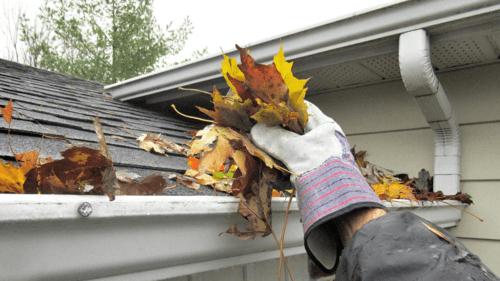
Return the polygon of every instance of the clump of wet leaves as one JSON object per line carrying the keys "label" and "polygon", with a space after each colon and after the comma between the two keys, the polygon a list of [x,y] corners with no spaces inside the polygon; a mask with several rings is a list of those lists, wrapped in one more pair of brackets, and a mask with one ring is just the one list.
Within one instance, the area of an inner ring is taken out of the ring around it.
{"label": "clump of wet leaves", "polygon": [[211,94],[214,106],[213,110],[198,107],[199,110],[213,119],[213,124],[197,132],[189,144],[190,148],[186,155],[190,158],[188,162],[191,168],[184,174],[196,179],[197,183],[211,185],[217,190],[227,192],[241,199],[238,210],[251,224],[245,231],[240,231],[233,225],[226,233],[234,234],[241,239],[249,239],[270,234],[271,210],[270,206],[272,196],[281,196],[292,186],[283,184],[289,173],[281,163],[253,144],[249,133],[254,124],[261,123],[270,126],[280,125],[301,135],[308,119],[307,106],[304,101],[307,79],[297,79],[291,72],[293,63],[286,62],[282,46],[270,65],[259,64],[250,56],[249,51],[236,45],[240,55],[241,65],[236,60],[223,54],[222,73],[230,89],[226,95],[221,94],[215,87]]}

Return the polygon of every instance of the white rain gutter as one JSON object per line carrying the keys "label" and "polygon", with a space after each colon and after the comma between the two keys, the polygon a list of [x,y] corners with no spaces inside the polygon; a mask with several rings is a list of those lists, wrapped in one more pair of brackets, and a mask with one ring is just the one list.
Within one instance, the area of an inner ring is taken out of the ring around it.
{"label": "white rain gutter", "polygon": [[434,133],[435,150],[434,163],[434,190],[440,190],[446,195],[453,195],[460,191],[460,154],[461,150],[459,129],[457,119],[453,111],[445,93],[434,72],[430,56],[430,44],[429,37],[425,30],[420,29],[402,34],[400,35],[399,48],[399,61],[402,79],[406,88],[420,107],[426,119]]}
{"label": "white rain gutter", "polygon": [[[231,197],[193,196],[119,196],[112,202],[105,196],[13,194],[1,194],[0,199],[0,280],[51,280],[104,280],[108,281],[131,280],[163,280],[213,270],[279,258],[279,252],[272,236],[243,241],[229,234],[218,235],[237,222],[240,229],[246,228],[246,221],[237,213],[238,199]],[[455,226],[461,215],[461,211],[443,203],[423,202],[421,206],[413,209],[409,204],[384,202],[385,206],[394,211],[409,211],[444,228]],[[285,256],[304,254],[302,225],[298,208],[295,199],[290,209],[284,244]],[[272,204],[274,228],[279,238],[284,221],[285,198],[273,198]],[[92,207],[92,214],[83,218],[78,209],[85,201]],[[453,205],[460,206],[458,201],[446,201]]]}
{"label": "white rain gutter", "polygon": [[[320,56],[302,64],[294,66],[294,72],[315,68],[322,64],[333,64],[320,55],[326,52],[394,36],[412,30],[434,26],[493,13],[500,11],[500,5],[497,0],[474,0],[460,1],[452,0],[430,1],[408,1],[398,0],[386,5],[351,14],[270,38],[248,44],[241,42],[234,42],[251,48],[253,58],[260,63],[270,63],[279,46],[279,41],[283,43],[288,60],[304,59],[309,57]],[[221,54],[215,54],[210,56],[191,62],[156,72],[135,77],[115,84],[105,86],[105,90],[109,91],[112,96],[120,101],[146,99],[148,103],[155,103],[192,95],[196,93],[178,90],[178,86],[197,85],[197,89],[211,90],[216,83],[218,87],[224,87],[225,83],[220,72]],[[392,52],[392,46],[384,44],[369,51],[371,57],[378,53]],[[239,53],[234,47],[224,52],[230,57],[239,57]],[[356,50],[351,49],[345,54],[334,60],[351,58]],[[487,22],[493,21],[488,18]]]}

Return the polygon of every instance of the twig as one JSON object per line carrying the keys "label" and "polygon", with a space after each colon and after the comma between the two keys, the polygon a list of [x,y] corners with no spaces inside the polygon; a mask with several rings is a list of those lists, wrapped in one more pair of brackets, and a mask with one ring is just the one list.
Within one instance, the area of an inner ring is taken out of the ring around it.
{"label": "twig", "polygon": [[453,245],[458,249],[460,254],[462,253],[462,250],[460,246],[459,246],[455,243],[449,238],[442,233],[442,232],[435,228],[430,225],[429,225],[423,221],[420,222],[425,226],[432,232],[443,239],[449,243]]}
{"label": "twig", "polygon": [[290,171],[285,168],[282,167],[276,164],[276,165],[273,166],[279,170],[286,172],[287,172],[298,177],[302,177],[302,175],[301,174],[297,174]]}
{"label": "twig", "polygon": [[11,130],[10,126],[10,122],[9,124],[8,133],[8,140],[11,151],[13,154],[16,161],[19,166],[21,166],[18,159],[17,158],[12,146],[11,141],[10,128]]}
{"label": "twig", "polygon": [[[399,199],[392,199],[390,200],[398,203],[399,203],[408,205],[412,207],[416,207],[416,206],[410,203],[399,201],[397,200]],[[410,202],[412,201],[410,200],[409,200]]]}
{"label": "twig", "polygon": [[120,125],[130,134],[135,138],[137,139],[137,137],[130,131],[122,124]]}
{"label": "twig", "polygon": [[198,92],[202,93],[207,94],[213,97],[213,94],[209,92],[204,91],[196,89],[194,89],[188,88],[190,89],[180,87],[177,89],[181,90],[190,91]]}
{"label": "twig", "polygon": [[240,192],[239,197],[241,201],[247,208],[249,210],[259,219],[265,223],[270,229],[273,236],[279,248],[280,252],[280,256],[282,255],[289,274],[290,275],[291,281],[294,281],[288,264],[285,256],[284,255],[283,250],[277,237],[271,225],[267,219],[267,218],[264,212],[263,214],[264,218],[261,217],[253,210],[251,208],[244,200],[244,199]]}
{"label": "twig", "polygon": [[199,118],[191,116],[186,115],[179,112],[176,108],[174,104],[171,105],[172,107],[176,112],[177,113],[182,116],[188,118],[201,121],[210,123],[217,124],[216,122],[211,120]]}
{"label": "twig", "polygon": [[484,220],[473,214],[469,212],[464,209],[460,208],[449,203],[441,200],[436,200],[439,202],[441,202],[449,205],[466,213],[476,218],[482,222],[484,221]]}
{"label": "twig", "polygon": [[[283,247],[285,233],[288,217],[289,211],[293,197],[295,193],[295,190],[293,190],[290,196],[285,215],[284,225],[283,227],[281,239],[281,243],[280,246],[282,250]],[[284,258],[284,253],[283,255],[281,250],[280,254],[280,259],[279,270],[278,277],[279,275],[279,280],[281,280],[282,262],[283,263],[282,259]]]}

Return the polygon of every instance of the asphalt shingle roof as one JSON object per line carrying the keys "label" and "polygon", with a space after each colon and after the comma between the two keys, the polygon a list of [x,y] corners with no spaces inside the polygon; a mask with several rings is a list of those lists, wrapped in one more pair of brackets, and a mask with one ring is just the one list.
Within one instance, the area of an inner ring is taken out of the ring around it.
{"label": "asphalt shingle roof", "polygon": [[[168,154],[169,158],[161,154],[149,153],[140,149],[135,139],[121,125],[137,136],[150,132],[154,134],[162,134],[162,137],[180,144],[190,139],[188,131],[201,129],[199,125],[189,123],[161,113],[153,111],[128,103],[115,100],[104,92],[103,84],[48,71],[0,59],[0,107],[4,107],[12,99],[14,112],[11,124],[11,142],[15,152],[18,153],[36,150],[41,146],[41,155],[49,156],[56,160],[62,158],[59,152],[68,149],[70,145],[80,144],[97,149],[98,139],[94,131],[93,116],[100,118],[110,153],[116,169],[134,172],[144,177],[152,173],[164,175],[168,179],[168,175],[174,173],[183,173],[188,168],[186,158],[178,154]],[[7,139],[8,123],[0,117],[0,161],[14,161]],[[212,195],[213,191],[205,187],[201,187],[200,192],[181,186],[177,188],[166,190],[165,194],[176,195]],[[60,140],[48,138],[41,139],[43,135],[51,137],[61,137],[67,140]],[[175,184],[169,180],[169,186]]]}

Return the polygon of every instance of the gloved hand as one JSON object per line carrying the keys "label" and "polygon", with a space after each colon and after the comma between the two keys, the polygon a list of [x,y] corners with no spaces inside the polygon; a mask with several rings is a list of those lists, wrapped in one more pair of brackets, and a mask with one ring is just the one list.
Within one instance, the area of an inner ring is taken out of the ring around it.
{"label": "gloved hand", "polygon": [[297,190],[297,196],[302,214],[304,233],[304,244],[307,252],[311,259],[326,273],[333,272],[337,266],[342,246],[336,227],[332,221],[340,216],[360,208],[377,208],[386,209],[372,189],[361,174],[353,156],[350,151],[350,147],[340,126],[332,119],[323,114],[315,105],[306,101],[310,116],[303,136],[286,130],[280,126],[268,127],[263,124],[257,124],[251,130],[251,137],[256,145],[274,157],[282,161],[293,173],[302,175],[299,177],[291,175],[291,180]]}

